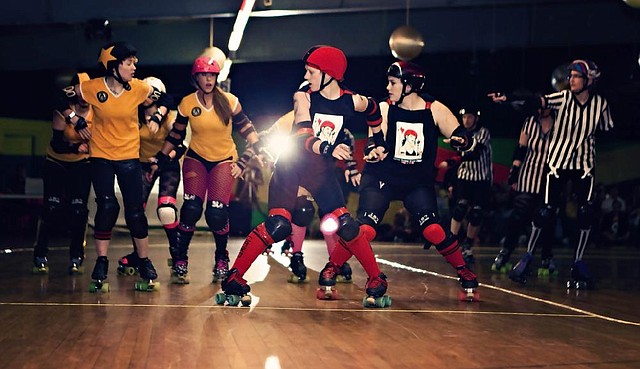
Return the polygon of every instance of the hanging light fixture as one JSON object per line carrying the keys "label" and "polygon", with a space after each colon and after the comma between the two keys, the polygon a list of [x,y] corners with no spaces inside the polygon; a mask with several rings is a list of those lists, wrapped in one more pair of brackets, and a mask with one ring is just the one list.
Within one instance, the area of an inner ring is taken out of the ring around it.
{"label": "hanging light fixture", "polygon": [[421,52],[425,44],[422,35],[414,28],[409,25],[409,0],[406,0],[406,24],[395,29],[389,39],[389,46],[394,57],[401,60],[410,60],[418,56]]}

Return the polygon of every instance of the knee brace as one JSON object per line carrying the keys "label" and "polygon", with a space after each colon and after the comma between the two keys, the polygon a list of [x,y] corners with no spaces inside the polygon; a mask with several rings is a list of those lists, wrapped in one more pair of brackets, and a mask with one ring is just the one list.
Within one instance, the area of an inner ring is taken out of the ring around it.
{"label": "knee brace", "polygon": [[287,210],[279,208],[270,210],[269,215],[265,221],[265,228],[270,237],[272,238],[274,243],[279,242],[283,240],[292,233],[291,218],[291,214]]}
{"label": "knee brace", "polygon": [[110,232],[115,225],[120,209],[120,207],[116,198],[109,196],[104,196],[106,197],[96,198],[97,207],[97,211],[95,219],[95,227],[96,231],[105,231]]}
{"label": "knee brace", "polygon": [[351,215],[346,208],[340,208],[332,212],[338,219],[338,229],[337,233],[339,237],[348,242],[356,238],[360,232],[360,223],[351,217]]}
{"label": "knee brace", "polygon": [[533,222],[534,226],[538,228],[547,229],[551,226],[553,218],[556,212],[556,208],[550,205],[545,205],[538,210],[538,212],[534,216]]}
{"label": "knee brace", "polygon": [[181,208],[180,213],[180,224],[185,228],[194,228],[196,224],[202,215],[203,207],[203,201],[201,198],[194,196],[193,198],[185,199]]}
{"label": "knee brace", "polygon": [[306,227],[310,225],[313,219],[315,212],[315,208],[313,207],[313,203],[309,200],[307,196],[298,196],[296,200],[296,204],[292,216],[292,222],[297,225],[301,227]]}
{"label": "knee brace", "polygon": [[229,217],[227,207],[226,205],[219,201],[214,200],[207,204],[208,205],[205,211],[205,218],[207,223],[209,227],[212,231],[217,232],[224,230],[227,226]]}
{"label": "knee brace", "polygon": [[483,214],[482,212],[483,210],[481,206],[475,206],[470,210],[468,218],[470,225],[475,226],[480,226],[482,222]]}
{"label": "knee brace", "polygon": [[464,218],[466,214],[468,205],[466,200],[459,200],[456,204],[454,208],[453,207],[452,218],[456,221],[461,222]]}
{"label": "knee brace", "polygon": [[158,197],[157,212],[157,216],[161,223],[165,227],[174,228],[177,226],[178,218],[178,213],[176,205],[176,198],[168,196]]}
{"label": "knee brace", "polygon": [[137,206],[132,209],[125,211],[125,220],[130,232],[132,237],[139,239],[144,238],[148,236],[148,222],[144,210],[141,206]]}
{"label": "knee brace", "polygon": [[579,229],[590,229],[594,223],[595,217],[595,213],[593,203],[590,201],[581,205],[578,210],[577,217],[577,222]]}

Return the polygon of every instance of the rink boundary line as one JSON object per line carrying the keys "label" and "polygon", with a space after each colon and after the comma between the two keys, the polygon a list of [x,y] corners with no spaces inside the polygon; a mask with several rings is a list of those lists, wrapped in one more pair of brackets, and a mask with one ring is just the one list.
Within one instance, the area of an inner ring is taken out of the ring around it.
{"label": "rink boundary line", "polygon": [[[553,301],[532,296],[511,290],[496,286],[484,283],[479,283],[479,287],[491,289],[515,296],[546,304],[571,311],[591,317],[611,322],[628,325],[636,326],[640,326],[639,322],[628,321],[607,316],[595,313],[585,310],[577,308],[564,304],[558,303]],[[417,273],[432,275],[440,278],[451,279],[457,282],[458,278],[443,274],[409,266],[395,262],[380,258],[376,254],[376,258],[379,264],[381,264],[406,270]]]}
{"label": "rink boundary line", "polygon": [[446,310],[408,309],[390,309],[362,308],[358,309],[348,308],[316,308],[294,307],[256,306],[242,307],[238,306],[206,305],[168,304],[135,304],[113,303],[76,303],[54,302],[0,302],[0,306],[25,306],[48,307],[106,307],[135,308],[139,307],[146,308],[172,308],[237,309],[240,311],[261,310],[286,311],[304,311],[327,312],[353,312],[357,313],[366,312],[390,313],[451,314],[471,314],[519,316],[553,317],[570,318],[590,319],[595,317],[583,314],[534,313],[491,311],[480,312],[476,311]]}

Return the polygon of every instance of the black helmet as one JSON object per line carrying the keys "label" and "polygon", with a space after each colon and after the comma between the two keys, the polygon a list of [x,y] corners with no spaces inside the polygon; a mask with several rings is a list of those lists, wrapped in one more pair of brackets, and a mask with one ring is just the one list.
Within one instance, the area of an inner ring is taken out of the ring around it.
{"label": "black helmet", "polygon": [[470,104],[466,105],[464,105],[459,111],[460,116],[462,116],[466,114],[471,114],[475,116],[477,118],[479,118],[481,113],[477,106]]}
{"label": "black helmet", "polygon": [[424,70],[418,65],[414,63],[406,61],[396,61],[388,68],[387,75],[398,78],[403,82],[403,93],[405,84],[411,86],[411,92],[421,93],[423,89],[426,81],[426,76]]}
{"label": "black helmet", "polygon": [[595,82],[600,76],[600,71],[597,65],[593,61],[589,60],[583,60],[579,59],[575,60],[569,65],[568,70],[569,73],[573,70],[583,75],[583,77]]}
{"label": "black helmet", "polygon": [[126,42],[111,42],[101,48],[98,60],[98,64],[100,65],[103,72],[107,72],[114,69],[117,70],[118,65],[124,60],[132,56],[136,56],[137,50],[130,44]]}

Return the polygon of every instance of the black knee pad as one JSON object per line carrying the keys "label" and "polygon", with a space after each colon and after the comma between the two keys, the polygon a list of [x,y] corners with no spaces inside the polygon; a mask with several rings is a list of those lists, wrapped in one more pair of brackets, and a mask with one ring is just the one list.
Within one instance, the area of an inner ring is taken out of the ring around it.
{"label": "black knee pad", "polygon": [[577,222],[579,229],[587,229],[591,228],[594,222],[596,217],[594,208],[593,203],[589,201],[589,202],[583,204],[578,208],[577,217]]}
{"label": "black knee pad", "polygon": [[95,229],[99,231],[111,231],[115,225],[120,211],[120,207],[116,198],[109,196],[104,197],[96,199],[97,207],[97,213],[95,219]]}
{"label": "black knee pad", "polygon": [[337,233],[339,237],[346,241],[350,241],[356,238],[360,231],[360,223],[351,217],[349,213],[341,215],[338,219],[339,227]]}
{"label": "black knee pad", "polygon": [[458,201],[453,209],[452,214],[452,218],[457,221],[460,222],[463,220],[466,214],[467,210],[467,203],[468,202],[460,200],[462,201]]}
{"label": "black knee pad", "polygon": [[556,208],[550,205],[543,205],[534,216],[533,223],[537,228],[549,228],[551,225],[556,212]]}
{"label": "black knee pad", "polygon": [[480,226],[482,222],[483,216],[483,210],[481,206],[474,206],[470,211],[468,217],[469,223],[473,226]]}
{"label": "black knee pad", "polygon": [[139,239],[144,238],[148,236],[148,222],[143,208],[141,206],[125,211],[125,217],[126,223],[128,227],[132,237]]}
{"label": "black knee pad", "polygon": [[293,223],[301,227],[306,227],[310,225],[312,221],[315,214],[315,209],[313,205],[312,201],[309,200],[307,196],[298,196],[296,200],[296,205],[294,210],[292,214],[292,223]]}
{"label": "black knee pad", "polygon": [[195,197],[187,199],[185,198],[182,206],[180,212],[180,223],[187,228],[193,228],[196,224],[202,215],[203,207],[203,200],[198,197]]}
{"label": "black knee pad", "polygon": [[283,216],[279,215],[270,215],[265,222],[265,227],[267,232],[271,237],[275,243],[283,240],[292,233],[292,229],[291,222]]}
{"label": "black knee pad", "polygon": [[214,200],[207,204],[207,207],[205,211],[205,218],[208,225],[211,230],[215,232],[223,230],[227,225],[229,216],[227,206],[221,202]]}

